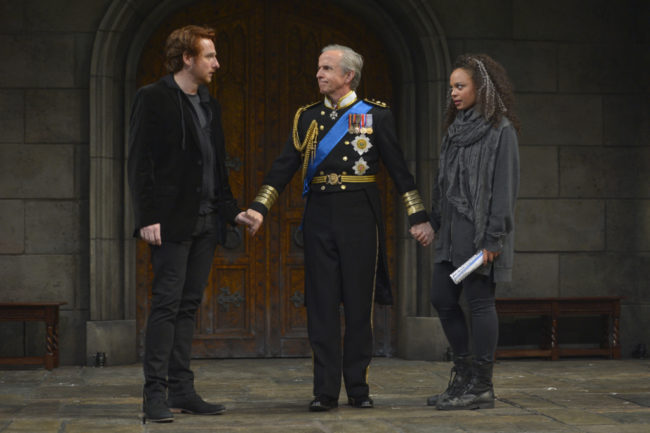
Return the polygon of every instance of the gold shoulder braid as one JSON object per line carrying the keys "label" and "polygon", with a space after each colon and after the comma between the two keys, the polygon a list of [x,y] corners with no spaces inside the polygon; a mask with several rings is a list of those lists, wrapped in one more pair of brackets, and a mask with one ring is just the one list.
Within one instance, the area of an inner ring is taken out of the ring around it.
{"label": "gold shoulder braid", "polygon": [[304,141],[300,143],[298,131],[298,124],[301,114],[308,108],[317,104],[318,102],[299,108],[294,116],[293,131],[293,142],[296,150],[302,153],[303,157],[302,180],[304,180],[309,163],[313,160],[315,154],[318,132],[318,123],[313,119],[306,133]]}

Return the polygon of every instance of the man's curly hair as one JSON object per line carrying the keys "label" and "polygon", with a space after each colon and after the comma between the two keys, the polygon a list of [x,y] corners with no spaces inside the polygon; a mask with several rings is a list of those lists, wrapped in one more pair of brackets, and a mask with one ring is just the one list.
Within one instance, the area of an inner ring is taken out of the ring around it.
{"label": "man's curly hair", "polygon": [[[520,122],[513,110],[514,104],[514,88],[503,66],[486,54],[463,54],[456,58],[452,66],[452,70],[461,68],[469,74],[476,89],[476,100],[475,109],[488,121],[495,127],[498,126],[503,116],[507,117],[519,133],[520,127]],[[458,111],[449,94],[444,126],[446,131],[456,117]]]}

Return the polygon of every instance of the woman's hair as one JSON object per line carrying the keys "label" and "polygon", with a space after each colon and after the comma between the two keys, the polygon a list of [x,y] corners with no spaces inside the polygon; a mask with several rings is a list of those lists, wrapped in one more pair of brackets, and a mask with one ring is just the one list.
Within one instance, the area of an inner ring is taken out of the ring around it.
{"label": "woman's hair", "polygon": [[[498,126],[503,116],[509,119],[518,133],[520,128],[520,122],[513,110],[514,102],[514,91],[513,86],[503,66],[485,54],[465,54],[459,56],[453,64],[452,70],[461,68],[469,74],[474,84],[476,91],[476,100],[475,109],[488,121],[495,127]],[[454,120],[458,111],[449,94],[444,127],[445,131]]]}
{"label": "woman's hair", "polygon": [[361,80],[361,73],[363,66],[363,57],[358,53],[346,46],[336,44],[332,44],[324,47],[321,51],[322,53],[333,50],[341,51],[342,55],[340,62],[340,65],[344,73],[350,72],[354,72],[354,76],[350,84],[351,90],[356,90]]}
{"label": "woman's hair", "polygon": [[169,72],[174,73],[180,71],[183,67],[183,54],[186,53],[193,57],[200,54],[200,41],[203,39],[209,39],[214,41],[215,35],[214,29],[207,27],[193,25],[189,25],[175,30],[167,37],[165,48],[165,66]]}

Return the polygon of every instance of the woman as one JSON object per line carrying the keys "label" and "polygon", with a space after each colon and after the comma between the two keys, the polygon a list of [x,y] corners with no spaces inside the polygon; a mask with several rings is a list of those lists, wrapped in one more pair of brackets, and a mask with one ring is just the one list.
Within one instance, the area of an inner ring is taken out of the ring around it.
{"label": "woman", "polygon": [[[517,136],[519,123],[512,110],[514,100],[512,86],[503,67],[487,55],[461,55],[454,64],[450,78],[451,96],[447,109],[445,125],[446,130],[441,149],[438,178],[434,189],[433,210],[431,220],[435,233],[435,256],[431,301],[438,313],[445,333],[454,352],[453,377],[445,391],[428,399],[428,404],[444,410],[488,408],[494,407],[492,372],[498,336],[498,319],[495,307],[495,283],[510,280],[513,260],[514,226],[514,210],[519,181],[519,161]],[[483,251],[483,265],[456,285],[449,275],[478,251]],[[467,327],[464,315],[458,301],[462,290],[471,311],[471,332]]]}

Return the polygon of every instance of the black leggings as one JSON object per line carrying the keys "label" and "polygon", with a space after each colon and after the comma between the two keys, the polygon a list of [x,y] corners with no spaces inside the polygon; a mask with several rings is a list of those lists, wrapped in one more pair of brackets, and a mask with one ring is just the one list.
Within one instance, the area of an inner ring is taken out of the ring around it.
{"label": "black leggings", "polygon": [[476,360],[480,363],[493,362],[498,338],[498,318],[495,306],[495,285],[489,277],[473,273],[466,277],[460,284],[456,285],[449,276],[455,269],[451,262],[434,263],[433,278],[431,293],[431,303],[437,311],[447,338],[455,354],[461,356],[470,354],[469,341],[470,337],[465,316],[458,302],[460,295],[463,290],[471,313],[471,334],[472,350]]}

